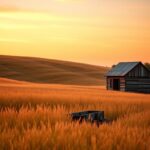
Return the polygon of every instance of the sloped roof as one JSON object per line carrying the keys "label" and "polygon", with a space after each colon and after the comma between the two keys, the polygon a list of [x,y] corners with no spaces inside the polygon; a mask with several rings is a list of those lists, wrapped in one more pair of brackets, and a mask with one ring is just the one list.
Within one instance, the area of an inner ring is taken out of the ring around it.
{"label": "sloped roof", "polygon": [[140,63],[142,62],[121,62],[118,64],[107,73],[106,76],[124,76],[129,72],[136,66]]}

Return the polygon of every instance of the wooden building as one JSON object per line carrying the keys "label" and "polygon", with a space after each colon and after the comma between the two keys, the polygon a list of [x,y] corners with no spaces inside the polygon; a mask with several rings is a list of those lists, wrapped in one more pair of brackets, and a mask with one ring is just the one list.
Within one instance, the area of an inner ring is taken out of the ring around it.
{"label": "wooden building", "polygon": [[140,62],[122,62],[120,63],[114,67],[108,72],[106,76],[107,82],[107,89],[110,90],[126,91],[137,92],[150,93],[150,71]]}

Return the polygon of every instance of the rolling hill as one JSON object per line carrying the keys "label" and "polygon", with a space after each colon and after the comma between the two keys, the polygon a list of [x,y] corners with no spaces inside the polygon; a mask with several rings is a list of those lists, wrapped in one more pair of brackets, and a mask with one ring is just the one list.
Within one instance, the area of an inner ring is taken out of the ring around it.
{"label": "rolling hill", "polygon": [[28,57],[8,56],[6,56],[0,55],[0,77],[5,78],[22,81],[25,81],[39,83],[67,84],[80,85],[104,85],[105,83],[105,78],[104,76],[106,72],[107,72],[109,68],[104,67],[85,64],[66,61],[55,60],[49,59],[38,58]]}

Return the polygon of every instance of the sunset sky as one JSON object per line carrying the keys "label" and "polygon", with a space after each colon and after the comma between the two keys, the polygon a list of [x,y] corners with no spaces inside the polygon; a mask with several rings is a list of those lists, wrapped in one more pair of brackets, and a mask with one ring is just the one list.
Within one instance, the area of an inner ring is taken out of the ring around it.
{"label": "sunset sky", "polygon": [[31,56],[48,58],[65,60],[88,63],[100,65],[109,66],[120,61],[137,61],[150,62],[150,0],[0,0],[0,55],[10,55]]}

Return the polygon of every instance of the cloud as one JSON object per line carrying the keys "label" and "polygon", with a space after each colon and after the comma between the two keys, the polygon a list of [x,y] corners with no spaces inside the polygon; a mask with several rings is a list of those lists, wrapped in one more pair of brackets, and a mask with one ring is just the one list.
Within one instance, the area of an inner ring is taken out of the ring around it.
{"label": "cloud", "polygon": [[4,42],[8,43],[6,42],[13,43],[28,43],[28,41],[26,40],[17,39],[11,38],[0,38],[0,42]]}
{"label": "cloud", "polygon": [[6,5],[7,6],[0,6],[0,11],[19,11],[20,9],[18,7]]}

